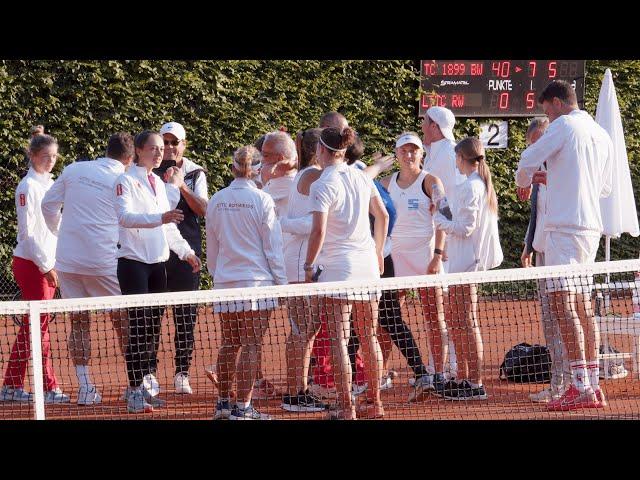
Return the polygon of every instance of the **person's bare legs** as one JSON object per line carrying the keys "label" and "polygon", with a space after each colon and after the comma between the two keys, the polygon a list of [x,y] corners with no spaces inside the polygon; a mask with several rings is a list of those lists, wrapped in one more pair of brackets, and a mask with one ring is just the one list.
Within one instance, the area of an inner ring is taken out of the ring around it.
{"label": "person's bare legs", "polygon": [[334,372],[334,380],[336,387],[338,409],[342,410],[341,414],[341,418],[346,419],[356,419],[355,410],[353,405],[351,396],[352,382],[352,372],[347,345],[350,335],[350,320],[352,305],[346,300],[328,297],[323,301],[327,324],[327,329],[329,334],[331,345],[331,354]]}
{"label": "person's bare legs", "polygon": [[419,289],[420,297],[423,308],[424,316],[424,321],[427,326],[427,336],[430,350],[432,354],[436,373],[444,373],[444,368],[447,361],[448,353],[448,347],[447,328],[445,319],[443,293],[441,287],[433,288],[423,288]]}
{"label": "person's bare legs", "polygon": [[569,361],[579,361],[586,362],[585,339],[585,334],[578,315],[576,300],[576,294],[567,291],[550,292],[551,309],[551,313],[555,318],[559,325],[562,338],[566,348]]}
{"label": "person's bare legs", "polygon": [[318,301],[316,297],[309,299],[298,297],[288,299],[288,311],[292,325],[291,332],[286,341],[287,390],[289,395],[297,395],[299,391],[306,392],[308,385],[308,378],[311,355],[315,338],[320,329],[321,324],[318,313]]}
{"label": "person's bare legs", "polygon": [[477,285],[472,284],[462,286],[465,309],[465,329],[468,347],[468,354],[467,358],[469,374],[468,379],[475,384],[482,385],[483,370],[484,352],[483,344],[477,310],[478,304]]}
{"label": "person's bare legs", "polygon": [[353,324],[355,333],[359,338],[369,381],[369,387],[366,393],[368,403],[372,403],[373,407],[372,411],[367,411],[367,416],[372,417],[380,417],[384,415],[382,404],[380,397],[380,383],[383,372],[383,358],[379,343],[376,334],[378,323],[378,301],[357,301],[353,303],[354,309]]}
{"label": "person's bare legs", "polygon": [[382,356],[382,365],[383,373],[386,373],[388,370],[388,363],[393,347],[393,343],[391,338],[389,334],[385,329],[378,325],[376,330],[376,334],[378,338],[378,341]]}
{"label": "person's bare legs", "polygon": [[112,310],[109,314],[112,324],[117,336],[118,340],[118,345],[123,356],[123,358],[126,353],[128,342],[128,316],[126,310]]}
{"label": "person's bare legs", "polygon": [[237,369],[237,399],[242,402],[250,403],[254,384],[260,367],[259,359],[261,355],[261,347],[264,336],[268,328],[271,314],[271,310],[260,310],[256,311],[243,312],[242,316],[245,317],[238,323],[238,332],[241,346]]}
{"label": "person's bare legs", "polygon": [[238,352],[240,348],[240,338],[238,330],[238,313],[220,313],[222,341],[218,353],[217,366],[219,398],[224,399],[230,399],[230,397],[236,371],[236,361]]}

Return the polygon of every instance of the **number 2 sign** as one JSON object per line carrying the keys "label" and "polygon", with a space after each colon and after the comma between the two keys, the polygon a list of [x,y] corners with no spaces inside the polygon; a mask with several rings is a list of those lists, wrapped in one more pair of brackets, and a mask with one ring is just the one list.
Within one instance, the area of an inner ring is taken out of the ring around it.
{"label": "number 2 sign", "polygon": [[485,148],[508,148],[508,121],[499,121],[497,122],[486,123],[481,125],[480,139],[482,142]]}

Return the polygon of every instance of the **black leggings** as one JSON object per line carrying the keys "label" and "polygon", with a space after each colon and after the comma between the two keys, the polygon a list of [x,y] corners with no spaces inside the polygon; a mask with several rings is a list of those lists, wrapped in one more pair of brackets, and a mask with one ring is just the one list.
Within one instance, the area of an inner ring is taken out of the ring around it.
{"label": "black leggings", "polygon": [[[130,387],[136,387],[141,385],[145,375],[155,372],[157,365],[157,354],[160,338],[162,313],[160,307],[135,307],[128,308],[129,328],[129,338],[127,351],[125,356]],[[167,283],[165,262],[150,264],[123,258],[118,258],[117,274],[122,294],[125,295],[167,292]]]}
{"label": "black leggings", "polygon": [[[174,340],[175,348],[175,374],[182,373],[188,373],[190,367],[194,345],[194,331],[197,319],[197,305],[189,304],[191,305],[175,305],[173,308],[173,313],[175,328],[175,336]],[[200,273],[193,273],[192,268],[187,262],[180,260],[172,250],[169,259],[166,264],[167,278],[167,288],[169,292],[188,291],[199,290]],[[164,308],[161,307],[160,312],[161,318],[164,313]]]}
{"label": "black leggings", "polygon": [[[409,328],[402,318],[400,305],[397,291],[391,290],[385,290],[379,303],[379,323],[382,328],[387,331],[391,339],[405,358],[409,366],[413,371],[416,377],[424,376],[428,373],[422,360],[420,352],[411,332]],[[348,346],[349,356],[354,374],[354,380],[356,371],[355,364],[355,358],[360,345],[357,336],[352,335],[349,340]],[[384,259],[384,271],[383,278],[387,278],[394,277],[394,269],[391,254]]]}

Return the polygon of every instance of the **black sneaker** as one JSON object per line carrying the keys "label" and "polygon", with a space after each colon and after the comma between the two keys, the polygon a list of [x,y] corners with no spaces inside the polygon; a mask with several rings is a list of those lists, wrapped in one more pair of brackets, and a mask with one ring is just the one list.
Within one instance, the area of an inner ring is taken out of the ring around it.
{"label": "black sneaker", "polygon": [[328,409],[327,405],[322,402],[308,392],[306,393],[300,393],[296,395],[284,395],[281,408],[287,411],[294,412],[321,412]]}
{"label": "black sneaker", "polygon": [[467,380],[463,380],[462,382],[458,383],[451,381],[447,382],[444,389],[444,398],[450,400],[457,400],[461,401],[474,400],[484,400],[488,398],[484,386],[473,388]]}
{"label": "black sneaker", "polygon": [[448,383],[444,378],[438,379],[438,376],[435,376],[434,379],[431,393],[436,396],[443,397],[444,393],[445,387]]}

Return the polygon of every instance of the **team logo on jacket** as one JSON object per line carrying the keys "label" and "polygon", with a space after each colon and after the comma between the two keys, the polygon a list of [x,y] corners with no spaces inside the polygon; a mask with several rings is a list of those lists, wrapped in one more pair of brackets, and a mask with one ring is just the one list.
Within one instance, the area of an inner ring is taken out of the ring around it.
{"label": "team logo on jacket", "polygon": [[408,210],[418,210],[419,208],[419,199],[413,198],[407,200],[408,204]]}
{"label": "team logo on jacket", "polygon": [[25,194],[21,193],[19,196],[19,202],[20,206],[24,207],[26,204],[26,199]]}
{"label": "team logo on jacket", "polygon": [[122,185],[120,184],[118,184],[116,188],[116,192],[118,196],[121,196],[122,194]]}

